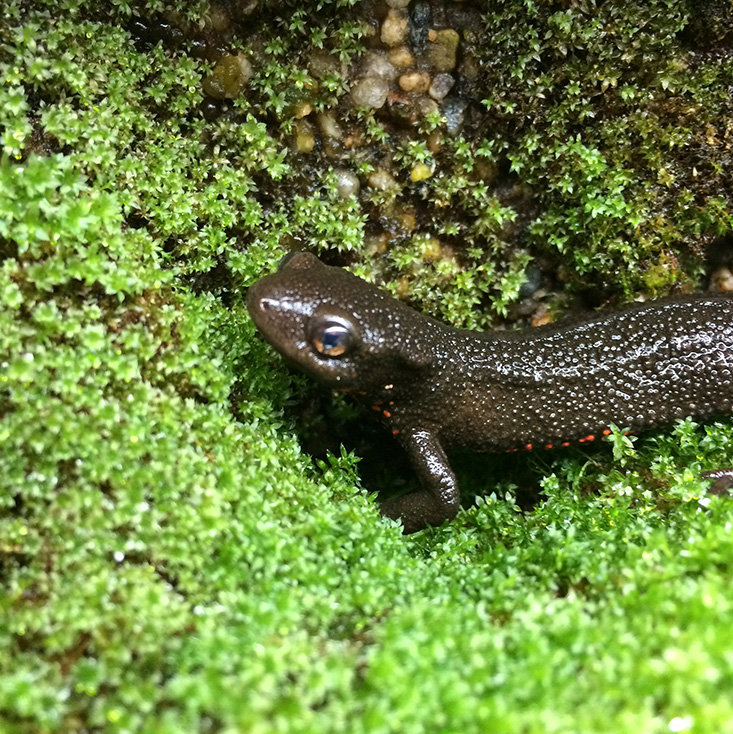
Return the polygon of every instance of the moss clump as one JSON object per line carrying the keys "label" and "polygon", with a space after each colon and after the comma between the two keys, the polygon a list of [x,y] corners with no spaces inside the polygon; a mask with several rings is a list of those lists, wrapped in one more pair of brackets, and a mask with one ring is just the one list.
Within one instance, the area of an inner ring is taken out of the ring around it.
{"label": "moss clump", "polygon": [[[506,23],[537,36],[542,54],[554,52],[553,75],[570,59],[582,80],[592,59],[617,52],[586,33],[586,69],[575,41],[591,5],[575,4],[558,17],[520,1],[493,5],[485,19],[496,32],[469,43],[494,52],[485,72],[497,95],[490,124],[451,136],[434,113],[398,136],[395,116],[353,110],[342,118],[317,118],[347,93],[315,50],[355,59],[369,6],[262,4],[249,44],[226,24],[253,4],[48,2],[15,0],[0,18],[0,506],[0,719],[8,732],[354,731],[407,732],[725,731],[733,717],[729,641],[733,612],[730,588],[732,502],[705,495],[698,471],[733,464],[731,427],[683,422],[672,431],[637,440],[616,432],[608,449],[533,460],[544,494],[524,510],[511,483],[485,479],[488,464],[463,464],[460,478],[470,506],[450,525],[404,539],[359,488],[355,459],[345,451],[314,468],[298,447],[285,409],[302,387],[257,336],[242,306],[242,287],[271,268],[285,247],[305,234],[326,254],[345,253],[365,272],[393,277],[393,285],[461,323],[487,322],[486,293],[506,308],[554,215],[569,234],[559,255],[575,284],[583,267],[578,227],[590,226],[588,245],[599,253],[603,226],[611,233],[608,267],[623,261],[623,212],[655,211],[661,239],[653,240],[646,217],[632,232],[644,244],[629,260],[661,267],[649,276],[665,284],[670,242],[681,233],[726,232],[728,205],[722,173],[706,177],[701,190],[678,152],[708,151],[706,161],[725,162],[721,110],[726,36],[694,24],[684,3],[647,16],[641,5],[603,3],[595,11],[607,32],[646,22],[648,57],[640,53],[638,89],[659,78],[648,72],[662,56],[694,60],[668,83],[636,114],[645,93],[574,130],[568,121],[597,102],[541,101],[518,72]],[[208,57],[215,26],[255,72],[241,95],[212,109],[201,87],[217,61]],[[318,139],[311,159],[290,154],[291,121],[310,118]],[[333,169],[348,162],[365,183],[358,197],[341,198]],[[648,154],[636,161],[614,145],[646,121]],[[693,96],[714,128],[674,128]],[[662,169],[679,180],[679,208],[669,207]],[[575,197],[607,208],[573,219]],[[431,166],[431,176],[408,184],[409,173],[418,164]],[[638,183],[628,171],[654,171],[656,184]],[[539,138],[529,156],[532,124],[560,142]],[[139,28],[157,18],[159,37],[154,43]],[[559,186],[570,169],[580,189]],[[718,56],[702,57],[701,44],[716,45]],[[536,29],[559,28],[551,43]],[[396,150],[389,166],[375,151]],[[723,7],[709,2],[706,12],[720,18]],[[683,208],[688,184],[696,207]],[[470,40],[463,29],[459,57]]]}
{"label": "moss clump", "polygon": [[[531,225],[531,241],[564,252],[577,275],[610,273],[629,292],[641,288],[656,293],[696,271],[689,260],[668,269],[660,282],[658,269],[649,279],[644,274],[682,244],[697,251],[730,230],[730,186],[722,172],[730,166],[725,91],[732,81],[728,50],[716,56],[690,42],[688,30],[700,13],[700,4],[664,1],[648,3],[584,3],[562,10],[548,6],[519,9],[518,3],[492,9],[485,18],[492,31],[483,40],[488,97],[485,102],[492,126],[502,131],[512,169],[537,192],[543,211]],[[721,22],[730,21],[730,8],[704,2],[705,9]]]}

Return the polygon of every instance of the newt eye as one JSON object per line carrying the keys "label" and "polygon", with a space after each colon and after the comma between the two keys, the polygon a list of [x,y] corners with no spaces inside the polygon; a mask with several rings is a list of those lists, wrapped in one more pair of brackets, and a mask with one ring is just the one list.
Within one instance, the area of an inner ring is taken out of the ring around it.
{"label": "newt eye", "polygon": [[334,358],[341,357],[354,345],[354,332],[352,324],[345,319],[331,316],[317,320],[310,329],[310,338],[313,345],[318,352],[325,356]]}

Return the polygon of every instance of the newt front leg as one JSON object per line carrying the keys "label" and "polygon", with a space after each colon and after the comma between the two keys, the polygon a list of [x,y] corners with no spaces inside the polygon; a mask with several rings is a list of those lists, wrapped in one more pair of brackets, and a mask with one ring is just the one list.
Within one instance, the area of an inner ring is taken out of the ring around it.
{"label": "newt front leg", "polygon": [[404,534],[412,533],[422,529],[429,525],[439,525],[456,517],[460,504],[460,495],[456,479],[444,450],[436,436],[430,432],[423,429],[401,433],[399,439],[407,453],[420,481],[422,489],[412,493],[388,500],[381,504],[380,511],[383,516],[402,520]]}

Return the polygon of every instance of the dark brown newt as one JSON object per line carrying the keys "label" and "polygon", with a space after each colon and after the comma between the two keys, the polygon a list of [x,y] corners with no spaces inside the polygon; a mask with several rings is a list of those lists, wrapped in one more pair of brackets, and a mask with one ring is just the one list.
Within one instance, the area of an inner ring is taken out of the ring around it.
{"label": "dark brown newt", "polygon": [[[455,329],[423,315],[343,269],[324,265],[312,253],[302,252],[286,255],[275,272],[251,286],[246,301],[254,322],[267,341],[300,369],[329,386],[350,393],[377,413],[406,450],[423,489],[382,503],[382,515],[401,519],[407,533],[454,518],[460,506],[460,493],[444,449],[454,447],[493,451],[509,451],[566,446],[573,442],[589,443],[610,432],[610,423],[636,432],[688,416],[703,418],[733,410],[733,297],[723,294],[702,294],[632,305],[622,310],[601,313],[579,323],[554,324],[516,332],[477,332]],[[732,469],[708,473],[718,483],[731,483]]]}

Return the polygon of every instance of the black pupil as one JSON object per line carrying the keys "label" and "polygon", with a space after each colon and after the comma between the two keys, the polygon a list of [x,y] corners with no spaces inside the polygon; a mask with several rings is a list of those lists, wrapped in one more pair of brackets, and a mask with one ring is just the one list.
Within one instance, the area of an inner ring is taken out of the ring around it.
{"label": "black pupil", "polygon": [[320,339],[316,339],[316,346],[319,352],[327,356],[340,356],[345,352],[348,346],[350,334],[348,329],[344,326],[339,324],[333,324],[325,327],[322,331]]}

